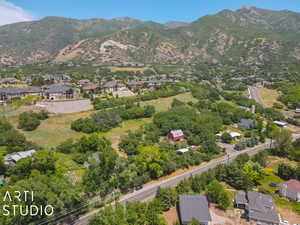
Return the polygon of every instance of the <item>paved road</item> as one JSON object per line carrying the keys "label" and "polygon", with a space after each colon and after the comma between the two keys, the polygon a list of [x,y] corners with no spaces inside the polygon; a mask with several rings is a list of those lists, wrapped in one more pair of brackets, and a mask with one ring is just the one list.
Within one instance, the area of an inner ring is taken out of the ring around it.
{"label": "paved road", "polygon": [[[200,174],[204,172],[221,164],[229,163],[233,161],[236,157],[242,154],[246,153],[250,155],[253,155],[261,151],[270,147],[270,139],[264,144],[260,145],[253,148],[237,152],[231,154],[229,158],[226,156],[214,161],[207,164],[203,165],[179,175],[151,185],[147,186],[140,190],[133,193],[127,195],[118,201],[121,203],[132,202],[143,201],[148,199],[154,197],[156,192],[159,187],[173,187],[178,185],[182,180],[191,177],[189,176]],[[94,212],[82,217],[75,222],[74,225],[88,225],[88,220],[92,218],[96,214],[101,210],[98,210]],[[300,138],[300,134],[294,134],[293,137],[295,139]]]}
{"label": "paved road", "polygon": [[263,106],[265,106],[265,105],[261,97],[257,88],[252,86],[251,86],[247,89],[249,89],[250,98],[255,100],[257,102]]}

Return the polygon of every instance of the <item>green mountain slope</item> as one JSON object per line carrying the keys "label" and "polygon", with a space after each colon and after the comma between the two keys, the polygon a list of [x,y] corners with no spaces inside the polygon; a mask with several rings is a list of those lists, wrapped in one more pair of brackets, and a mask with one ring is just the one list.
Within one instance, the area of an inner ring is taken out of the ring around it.
{"label": "green mountain slope", "polygon": [[43,60],[66,61],[95,61],[119,64],[128,62],[163,63],[171,64],[204,62],[242,64],[261,64],[267,62],[296,62],[300,60],[300,13],[288,11],[274,11],[255,8],[250,6],[246,6],[236,11],[224,10],[217,14],[205,16],[191,23],[181,24],[174,23],[169,26],[152,22],[143,22],[128,18],[122,18],[110,20],[102,20],[96,19],[83,21],[52,17],[36,22],[14,24],[0,27],[0,63],[18,62],[29,63]]}

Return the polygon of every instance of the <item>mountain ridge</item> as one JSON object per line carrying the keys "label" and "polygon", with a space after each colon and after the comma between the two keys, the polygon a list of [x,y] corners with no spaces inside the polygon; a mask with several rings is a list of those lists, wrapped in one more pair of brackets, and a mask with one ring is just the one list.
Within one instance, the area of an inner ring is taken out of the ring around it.
{"label": "mountain ridge", "polygon": [[163,24],[150,21],[143,21],[128,17],[115,18],[110,20],[97,18],[82,20],[59,17],[46,17],[38,21],[17,23],[0,27],[0,64],[22,64],[39,62],[68,61],[92,61],[115,64],[120,64],[130,62],[159,63],[173,64],[180,63],[186,64],[198,62],[227,63],[247,64],[284,61],[298,61],[300,57],[300,13],[285,10],[275,11],[257,8],[253,6],[246,6],[235,11],[223,10],[216,14],[204,16],[190,23],[174,21]]}

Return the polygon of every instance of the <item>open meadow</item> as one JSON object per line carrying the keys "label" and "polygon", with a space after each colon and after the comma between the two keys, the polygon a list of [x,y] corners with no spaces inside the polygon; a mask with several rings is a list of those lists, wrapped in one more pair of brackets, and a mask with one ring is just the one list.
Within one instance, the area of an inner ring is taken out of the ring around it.
{"label": "open meadow", "polygon": [[[88,116],[95,111],[87,111],[89,112],[84,112],[65,114],[56,114],[51,116],[47,120],[41,121],[41,125],[37,129],[33,131],[27,131],[19,130],[24,134],[28,140],[33,142],[44,148],[50,148],[55,147],[61,143],[68,139],[73,139],[75,140],[80,138],[85,134],[71,130],[71,122],[80,118],[88,117]],[[114,128],[107,132],[103,133],[112,143],[113,147],[117,149],[119,142],[124,135],[126,135],[129,130],[137,130],[140,126],[150,122],[152,119],[140,119],[136,120],[131,120],[125,121],[118,127]],[[162,111],[168,110],[171,106],[172,102],[175,98],[181,101],[187,102],[191,101],[195,102],[195,100],[190,93],[185,93],[166,98],[161,98],[149,101],[142,102],[141,105],[151,105],[155,106],[157,112]],[[17,128],[18,119],[17,112],[16,112],[12,114],[12,116],[8,117],[10,122]]]}

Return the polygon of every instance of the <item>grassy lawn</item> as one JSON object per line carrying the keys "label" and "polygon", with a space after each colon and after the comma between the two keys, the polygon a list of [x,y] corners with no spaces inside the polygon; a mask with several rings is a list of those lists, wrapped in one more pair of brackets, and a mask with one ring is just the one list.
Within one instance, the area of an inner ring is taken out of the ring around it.
{"label": "grassy lawn", "polygon": [[146,118],[144,119],[128,120],[123,122],[121,125],[121,126],[114,128],[107,132],[103,133],[112,143],[112,147],[116,149],[118,149],[118,145],[120,141],[128,132],[129,131],[133,131],[138,129],[143,125],[151,122],[151,120],[150,118]]}
{"label": "grassy lawn", "polygon": [[277,102],[278,103],[277,99],[279,96],[278,92],[275,90],[264,88],[258,88],[259,93],[262,99],[266,106],[270,107],[274,106],[272,105]]}
{"label": "grassy lawn", "polygon": [[190,94],[192,93],[182,93],[184,94],[179,94],[179,95],[166,98],[161,98],[144,102],[141,103],[141,105],[151,105],[155,106],[157,112],[161,111],[165,111],[171,108],[171,104],[174,99],[177,99],[184,102],[188,102],[190,101],[194,102],[198,101]]}
{"label": "grassy lawn", "polygon": [[260,185],[259,189],[262,189],[267,191],[272,194],[273,197],[275,201],[277,207],[280,208],[290,210],[300,215],[300,203],[293,202],[288,200],[284,198],[281,198],[276,192],[278,189],[278,187],[273,187],[269,186],[270,183],[274,183],[278,184],[284,181],[279,177],[276,174],[278,166],[281,163],[286,163],[295,166],[297,163],[293,161],[288,160],[288,159],[271,156],[268,159],[269,163],[268,167],[264,169],[266,175],[264,179],[260,181]]}
{"label": "grassy lawn", "polygon": [[[85,113],[62,114],[53,116],[46,120],[42,121],[40,126],[36,130],[29,132],[19,130],[24,134],[28,140],[33,142],[44,148],[49,148],[54,147],[66,140],[70,138],[74,139],[74,140],[78,139],[83,136],[83,134],[75,131],[71,130],[70,126],[72,121],[89,115],[89,113],[83,112]],[[9,120],[16,128],[17,125],[17,117],[13,117]]]}

